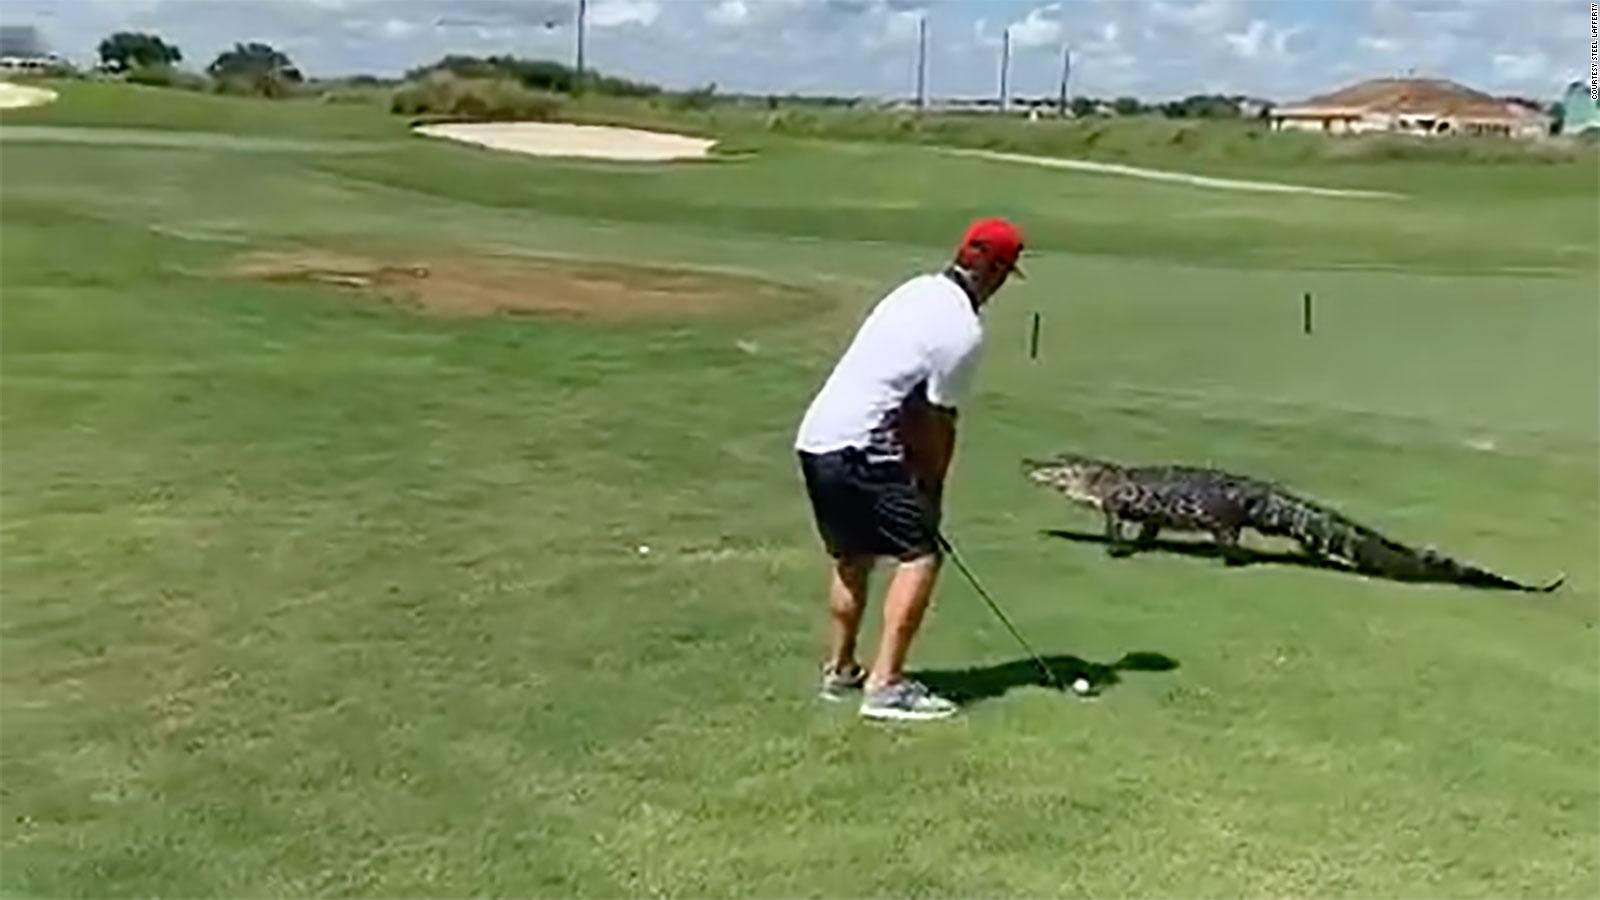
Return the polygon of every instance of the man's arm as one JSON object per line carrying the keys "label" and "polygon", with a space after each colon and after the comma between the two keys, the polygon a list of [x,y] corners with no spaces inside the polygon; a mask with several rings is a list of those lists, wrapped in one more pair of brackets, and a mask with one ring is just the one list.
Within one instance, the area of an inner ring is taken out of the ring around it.
{"label": "man's arm", "polygon": [[957,413],[954,408],[935,405],[927,400],[925,392],[920,388],[909,395],[902,408],[903,439],[905,444],[908,466],[922,489],[933,502],[936,509],[940,507],[944,482],[953,456]]}
{"label": "man's arm", "polygon": [[926,339],[928,368],[927,377],[908,397],[902,414],[912,422],[908,451],[913,473],[938,510],[954,449],[957,406],[966,392],[980,347],[981,331],[945,322],[943,327],[930,328]]}

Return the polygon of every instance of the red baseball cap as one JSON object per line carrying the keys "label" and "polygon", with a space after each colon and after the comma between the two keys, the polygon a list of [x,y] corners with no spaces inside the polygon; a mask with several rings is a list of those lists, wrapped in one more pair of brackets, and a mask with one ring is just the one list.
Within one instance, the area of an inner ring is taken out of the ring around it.
{"label": "red baseball cap", "polygon": [[1004,218],[988,217],[973,222],[963,236],[957,255],[959,260],[965,260],[975,256],[985,257],[1007,264],[1013,273],[1021,277],[1026,277],[1017,265],[1019,257],[1024,247],[1024,238],[1019,228]]}

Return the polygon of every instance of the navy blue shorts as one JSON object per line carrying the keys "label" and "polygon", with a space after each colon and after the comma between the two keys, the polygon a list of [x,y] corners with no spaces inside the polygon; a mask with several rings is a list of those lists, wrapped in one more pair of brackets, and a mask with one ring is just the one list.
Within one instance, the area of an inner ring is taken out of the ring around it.
{"label": "navy blue shorts", "polygon": [[800,466],[820,537],[833,558],[890,556],[906,562],[938,553],[938,512],[915,483],[904,461],[869,461],[861,450],[851,448],[822,454],[798,452]]}

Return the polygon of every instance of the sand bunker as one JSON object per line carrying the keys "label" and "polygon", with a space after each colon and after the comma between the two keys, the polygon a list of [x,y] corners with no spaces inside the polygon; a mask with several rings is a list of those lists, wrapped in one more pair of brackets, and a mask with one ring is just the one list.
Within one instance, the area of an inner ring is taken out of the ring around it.
{"label": "sand bunker", "polygon": [[317,251],[253,252],[234,259],[223,272],[226,277],[273,282],[320,284],[389,301],[419,312],[452,316],[553,313],[613,319],[711,313],[766,303],[793,303],[811,296],[798,288],[747,277],[673,269],[508,256],[453,256],[437,254],[407,258],[379,259]]}
{"label": "sand bunker", "polygon": [[543,156],[578,157],[633,161],[659,161],[705,158],[715,141],[680,135],[615,127],[545,123],[515,122],[511,123],[461,123],[420,126],[414,130],[420,134],[458,141],[493,149]]}
{"label": "sand bunker", "polygon": [[47,89],[14,84],[9,82],[0,82],[0,109],[13,109],[47,104],[57,99],[57,93]]}

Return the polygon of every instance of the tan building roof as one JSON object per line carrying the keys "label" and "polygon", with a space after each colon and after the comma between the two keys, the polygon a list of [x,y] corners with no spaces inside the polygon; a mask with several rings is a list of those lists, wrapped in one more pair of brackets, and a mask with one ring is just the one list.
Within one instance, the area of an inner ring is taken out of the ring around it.
{"label": "tan building roof", "polygon": [[1539,119],[1540,114],[1449,80],[1382,78],[1361,82],[1330,93],[1313,97],[1299,103],[1284,105],[1272,111],[1274,116],[1358,116],[1366,114],[1405,114],[1447,116],[1463,120],[1523,122]]}

